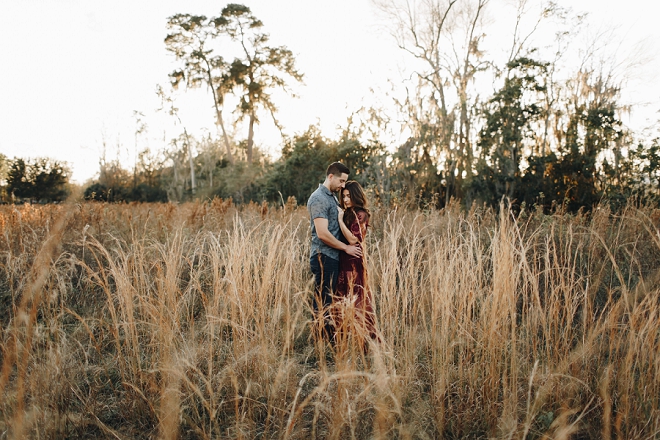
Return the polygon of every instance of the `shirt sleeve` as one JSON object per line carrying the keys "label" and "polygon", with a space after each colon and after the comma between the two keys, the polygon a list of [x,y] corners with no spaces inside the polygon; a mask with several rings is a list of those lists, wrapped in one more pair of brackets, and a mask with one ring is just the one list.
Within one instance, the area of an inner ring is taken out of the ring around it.
{"label": "shirt sleeve", "polygon": [[312,220],[316,218],[323,218],[328,219],[327,208],[317,197],[310,201],[309,206],[309,210],[310,216]]}

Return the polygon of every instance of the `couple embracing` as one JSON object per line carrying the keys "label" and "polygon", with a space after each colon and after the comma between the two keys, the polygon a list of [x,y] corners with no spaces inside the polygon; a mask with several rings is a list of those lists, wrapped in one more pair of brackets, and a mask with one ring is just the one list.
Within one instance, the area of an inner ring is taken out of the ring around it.
{"label": "couple embracing", "polygon": [[[307,206],[310,215],[312,235],[310,265],[315,278],[315,291],[314,308],[319,324],[319,330],[325,339],[335,342],[349,332],[355,333],[362,347],[366,350],[366,338],[378,340],[375,325],[375,318],[371,294],[367,284],[367,277],[364,242],[369,222],[370,214],[363,189],[357,181],[348,181],[349,169],[340,162],[334,162],[328,166],[325,180],[309,198]],[[341,192],[339,201],[335,195],[337,191]]]}

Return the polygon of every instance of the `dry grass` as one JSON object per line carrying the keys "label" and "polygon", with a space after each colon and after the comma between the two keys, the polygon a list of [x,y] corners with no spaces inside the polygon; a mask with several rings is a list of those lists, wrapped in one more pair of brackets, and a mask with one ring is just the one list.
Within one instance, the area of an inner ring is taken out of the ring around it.
{"label": "dry grass", "polygon": [[383,343],[371,346],[365,357],[350,338],[336,348],[315,344],[310,327],[312,283],[308,267],[308,223],[306,210],[289,203],[283,210],[254,205],[240,208],[218,200],[208,204],[160,205],[73,204],[54,206],[0,206],[0,305],[2,369],[0,375],[0,438],[414,438],[606,438],[645,439],[660,436],[660,241],[656,212],[632,208],[617,217],[602,209],[589,216],[495,213],[479,209],[464,214],[454,207],[441,212],[376,211],[369,237],[369,271]]}

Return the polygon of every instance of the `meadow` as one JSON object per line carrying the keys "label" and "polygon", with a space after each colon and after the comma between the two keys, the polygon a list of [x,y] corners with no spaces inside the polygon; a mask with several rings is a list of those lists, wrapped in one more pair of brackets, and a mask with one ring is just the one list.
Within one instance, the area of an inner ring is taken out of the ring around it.
{"label": "meadow", "polygon": [[599,208],[588,214],[544,213],[532,210],[514,213],[504,206],[498,211],[475,208],[467,212],[453,205],[443,210],[374,209],[367,245],[367,262],[382,341],[363,354],[350,337],[335,347],[314,340],[311,322],[312,277],[308,267],[309,225],[306,209],[292,201],[278,208],[255,204],[240,206],[218,199],[208,202],[173,204],[80,204],[0,206],[0,359],[0,438],[386,439],[484,438],[513,439],[648,439],[660,437],[660,212],[632,206],[617,214]]}

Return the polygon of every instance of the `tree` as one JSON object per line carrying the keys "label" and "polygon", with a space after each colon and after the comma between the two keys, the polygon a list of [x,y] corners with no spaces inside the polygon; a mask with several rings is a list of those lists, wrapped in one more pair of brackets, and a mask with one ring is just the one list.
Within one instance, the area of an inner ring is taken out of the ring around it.
{"label": "tree", "polygon": [[497,91],[484,107],[483,112],[485,125],[480,132],[478,144],[481,153],[476,175],[470,183],[472,196],[484,200],[488,200],[497,203],[503,196],[513,199],[521,178],[521,161],[525,154],[530,155],[534,148],[530,146],[525,152],[526,141],[534,141],[534,128],[532,124],[542,116],[542,104],[546,87],[538,82],[548,68],[546,63],[523,57],[509,62],[507,66],[508,70],[503,87]]}
{"label": "tree", "polygon": [[8,158],[4,154],[0,153],[0,201],[4,202],[7,198],[6,189],[6,180],[10,162]]}
{"label": "tree", "polygon": [[620,88],[609,83],[607,79],[592,72],[580,72],[576,79],[578,91],[572,96],[567,108],[568,122],[566,129],[565,142],[560,149],[561,159],[555,170],[558,174],[555,180],[556,184],[555,193],[562,201],[567,203],[570,210],[575,211],[581,207],[589,209],[602,198],[604,182],[598,180],[603,177],[598,168],[601,154],[617,145],[617,140],[625,134],[622,123],[617,117],[617,104]]}
{"label": "tree", "polygon": [[216,141],[212,139],[210,134],[197,144],[199,153],[198,158],[201,159],[201,167],[206,179],[209,189],[212,189],[214,185],[214,173],[217,163],[217,151],[218,149]]}
{"label": "tree", "polygon": [[23,199],[29,199],[48,202],[61,201],[65,199],[68,195],[67,187],[69,180],[69,170],[66,164],[47,158],[40,158],[26,162],[24,159],[16,159],[11,162],[7,176],[7,191],[15,197]]}
{"label": "tree", "polygon": [[483,55],[480,46],[484,33],[480,32],[481,21],[489,0],[431,0],[427,1],[403,0],[374,0],[392,23],[392,33],[399,47],[410,54],[419,62],[414,74],[419,82],[418,89],[408,95],[403,107],[408,113],[414,144],[423,151],[421,156],[427,168],[430,161],[435,163],[436,167],[444,170],[447,189],[446,201],[452,196],[461,196],[462,179],[471,176],[474,155],[471,137],[473,131],[471,123],[477,98],[470,88],[478,72],[485,70],[487,64],[482,59]]}
{"label": "tree", "polygon": [[22,159],[14,159],[10,164],[8,173],[7,174],[7,187],[8,191],[13,197],[22,198],[31,198],[33,195],[33,186],[29,180],[27,166],[26,162]]}
{"label": "tree", "polygon": [[[271,92],[278,87],[288,92],[286,78],[292,78],[297,81],[302,81],[302,74],[296,70],[293,53],[284,46],[274,47],[268,45],[270,36],[262,31],[263,23],[254,16],[247,6],[231,3],[224,8],[219,16],[209,18],[199,15],[179,14],[169,17],[167,27],[171,32],[165,39],[167,50],[173,53],[185,66],[170,73],[173,86],[177,87],[183,82],[189,87],[198,87],[205,85],[211,90],[218,124],[221,129],[229,162],[234,163],[229,140],[223,121],[224,100],[228,94],[238,94],[239,102],[238,107],[240,118],[248,118],[247,161],[251,162],[253,158],[254,126],[259,123],[258,114],[259,110],[269,111],[276,126],[280,127],[275,116],[277,109],[272,100]],[[228,57],[237,53],[242,53],[229,64],[214,46],[224,36],[236,46],[234,51],[226,45],[222,46],[223,54]]]}
{"label": "tree", "polygon": [[217,18],[208,18],[201,15],[177,14],[168,18],[167,28],[172,32],[165,37],[166,48],[175,55],[176,59],[184,63],[184,67],[171,72],[170,76],[173,87],[177,88],[182,82],[191,88],[196,88],[206,84],[211,93],[216,114],[216,124],[220,127],[225,145],[227,158],[233,165],[234,159],[223,119],[223,111],[225,100],[225,95],[233,90],[232,80],[229,74],[228,67],[222,56],[214,54],[214,50],[209,47],[214,39],[220,35]]}
{"label": "tree", "polygon": [[141,111],[133,110],[133,116],[135,119],[136,126],[134,134],[134,153],[133,188],[135,189],[137,185],[137,174],[138,148],[138,140],[139,136],[145,133],[147,129],[146,121],[145,123],[144,119],[144,115]]}
{"label": "tree", "polygon": [[0,153],[0,203],[4,203],[8,201],[7,192],[7,173],[9,170],[9,159],[4,154]]}
{"label": "tree", "polygon": [[283,147],[281,160],[277,163],[266,178],[265,195],[268,200],[275,201],[285,200],[290,196],[295,197],[299,203],[305,203],[307,199],[323,180],[325,171],[328,165],[338,159],[330,141],[323,137],[318,127],[310,126],[307,131],[288,140]]}
{"label": "tree", "polygon": [[[161,107],[157,110],[161,110],[167,106],[168,108],[168,114],[174,117],[183,128],[184,133],[183,134],[184,145],[187,150],[190,171],[191,183],[191,191],[194,196],[196,189],[196,180],[192,149],[191,140],[186,128],[181,121],[178,111],[179,110],[174,104],[174,100],[169,96],[165,92],[161,86],[158,86],[156,93],[161,99]],[[229,145],[228,139],[225,133],[225,145]]]}
{"label": "tree", "polygon": [[635,197],[641,201],[651,203],[657,206],[660,204],[660,138],[656,137],[650,141],[650,145],[645,145],[645,142],[639,142],[636,148],[630,148],[626,159],[622,165],[626,170],[626,180],[622,179],[619,186],[624,188],[613,188],[616,191],[615,196],[621,193],[626,195]]}
{"label": "tree", "polygon": [[9,167],[9,159],[4,154],[0,153],[0,184],[4,183],[4,181],[6,178]]}
{"label": "tree", "polygon": [[259,183],[262,187],[261,193],[265,199],[275,202],[281,202],[291,196],[295,197],[299,203],[306,203],[307,199],[324,179],[327,166],[334,161],[339,161],[348,166],[351,172],[349,178],[358,181],[365,187],[372,186],[379,182],[380,160],[384,162],[385,148],[377,142],[362,142],[352,135],[350,131],[345,131],[339,139],[334,140],[324,137],[318,127],[310,126],[306,131],[287,140],[282,150],[282,157],[274,165]]}
{"label": "tree", "polygon": [[234,41],[238,43],[242,49],[244,58],[235,58],[230,67],[230,82],[242,88],[238,107],[241,117],[248,117],[247,161],[251,162],[253,157],[254,125],[259,123],[258,114],[259,109],[268,111],[277,127],[281,128],[275,116],[277,109],[272,100],[271,91],[278,87],[288,92],[285,76],[300,82],[303,76],[295,67],[295,60],[291,51],[284,46],[274,47],[268,45],[270,36],[262,31],[263,23],[253,15],[249,7],[238,4],[229,4],[222,11],[221,15],[215,22]]}
{"label": "tree", "polygon": [[184,129],[184,133],[177,138],[172,139],[169,144],[170,148],[166,148],[164,152],[167,165],[163,171],[164,179],[163,183],[167,192],[169,200],[176,201],[183,201],[186,183],[188,176],[186,172],[187,167],[185,165],[190,148],[186,147],[191,144],[191,139]]}

